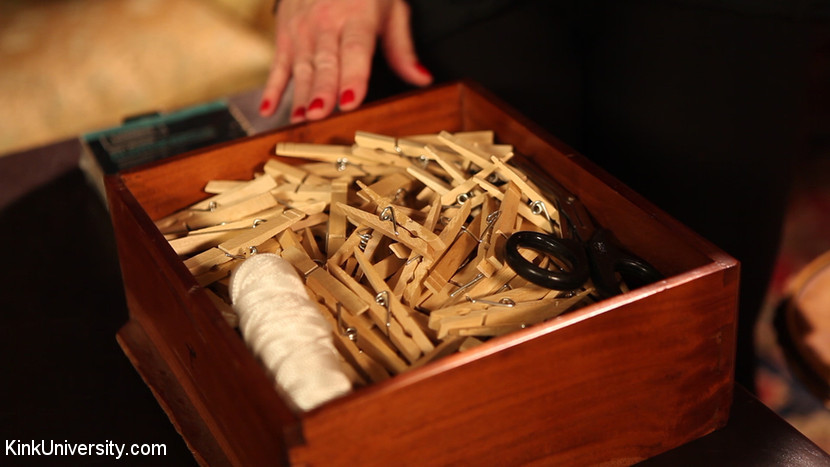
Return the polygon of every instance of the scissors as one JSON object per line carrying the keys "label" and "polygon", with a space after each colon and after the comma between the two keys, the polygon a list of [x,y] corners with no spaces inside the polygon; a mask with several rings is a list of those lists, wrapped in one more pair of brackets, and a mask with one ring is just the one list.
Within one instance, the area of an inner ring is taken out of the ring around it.
{"label": "scissors", "polygon": [[[578,199],[561,188],[551,190],[557,192],[556,203],[560,212],[562,237],[533,231],[518,231],[509,236],[505,245],[505,260],[518,275],[535,284],[555,290],[573,290],[583,286],[590,277],[600,298],[606,298],[623,293],[617,274],[629,288],[640,287],[664,278],[659,271],[643,259],[629,252],[613,241],[611,232],[607,229],[596,226],[587,210]],[[531,263],[520,254],[519,248],[528,248],[549,255],[562,267],[557,270],[546,269]]]}

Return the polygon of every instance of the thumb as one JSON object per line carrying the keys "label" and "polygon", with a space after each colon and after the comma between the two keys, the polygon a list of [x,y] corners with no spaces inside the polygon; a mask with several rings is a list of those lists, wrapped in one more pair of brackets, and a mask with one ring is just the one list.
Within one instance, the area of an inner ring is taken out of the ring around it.
{"label": "thumb", "polygon": [[386,59],[392,70],[408,83],[418,86],[425,86],[431,84],[433,79],[431,74],[419,61],[416,54],[411,30],[409,5],[402,0],[392,1],[388,18],[384,29],[381,33],[381,42]]}

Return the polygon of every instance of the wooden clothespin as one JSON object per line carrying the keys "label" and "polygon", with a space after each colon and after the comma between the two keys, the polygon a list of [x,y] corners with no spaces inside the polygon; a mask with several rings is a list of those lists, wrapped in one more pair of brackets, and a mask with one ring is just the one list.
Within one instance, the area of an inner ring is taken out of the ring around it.
{"label": "wooden clothespin", "polygon": [[200,212],[195,212],[187,219],[186,224],[189,229],[198,229],[210,226],[220,225],[224,223],[231,222],[248,217],[273,208],[277,206],[277,200],[268,192],[264,192],[245,199],[234,204],[222,205],[217,209]]}
{"label": "wooden clothespin", "polygon": [[481,220],[482,224],[479,230],[477,253],[473,261],[476,265],[477,269],[486,276],[490,277],[501,265],[497,258],[496,265],[487,260],[492,256],[495,257],[496,252],[492,249],[494,227],[500,218],[502,213],[497,202],[492,198],[488,198],[486,202],[481,205]]}
{"label": "wooden clothespin", "polygon": [[439,337],[450,335],[461,335],[494,336],[520,329],[530,324],[538,323],[557,316],[563,313],[588,296],[588,291],[582,291],[571,296],[563,297],[556,296],[526,301],[517,301],[501,294],[478,298],[467,298],[468,303],[458,305],[451,310],[447,309],[430,320],[430,326],[437,330]]}
{"label": "wooden clothespin", "polygon": [[228,277],[232,271],[238,264],[238,262],[225,262],[216,265],[201,273],[194,276],[198,284],[202,287],[206,287]]}
{"label": "wooden clothespin", "polygon": [[212,194],[220,194],[226,192],[230,190],[237,189],[246,183],[248,181],[232,180],[211,180],[207,182],[204,188],[204,192]]}
{"label": "wooden clothespin", "polygon": [[459,233],[442,255],[431,265],[425,280],[425,285],[434,293],[439,292],[448,282],[468,256],[478,246],[478,236],[480,232],[480,215],[472,220],[468,226],[458,229]]}
{"label": "wooden clothespin", "polygon": [[[199,202],[187,208],[155,221],[156,225],[162,233],[185,232],[194,228],[204,227],[221,223],[214,220],[222,216],[233,217],[222,221],[230,221],[239,219],[248,215],[267,208],[270,201],[265,196],[260,196],[254,200],[248,200],[264,193],[277,185],[273,179],[267,176],[260,176],[251,181],[242,182],[233,188]],[[221,211],[220,214],[214,215],[215,211]],[[239,204],[247,199],[247,203]]]}
{"label": "wooden clothespin", "polygon": [[486,169],[491,166],[490,155],[482,150],[467,140],[453,135],[445,131],[439,133],[438,138],[441,143],[445,144],[457,152],[463,157],[481,169]]}
{"label": "wooden clothespin", "polygon": [[308,228],[312,228],[319,227],[323,225],[327,222],[329,217],[327,213],[321,212],[314,212],[311,214],[307,214],[304,218],[290,226],[290,229],[296,231],[302,230]]}
{"label": "wooden clothespin", "polygon": [[357,146],[353,146],[351,152],[351,156],[350,161],[354,161],[360,163],[362,168],[366,170],[367,166],[379,166],[396,167],[404,170],[412,164],[412,160],[403,157],[399,154],[385,151],[378,149],[373,149]]}
{"label": "wooden clothespin", "polygon": [[407,173],[422,183],[440,196],[444,195],[453,188],[439,178],[431,174],[427,171],[417,167],[411,166],[407,168]]}
{"label": "wooden clothespin", "polygon": [[506,162],[514,156],[513,146],[508,144],[500,144],[484,143],[474,142],[473,145],[482,151],[490,154],[498,158],[504,162]]}
{"label": "wooden clothespin", "polygon": [[530,323],[538,323],[558,316],[589,296],[590,290],[584,290],[570,296],[556,297],[549,297],[534,301],[524,302],[518,302],[512,307],[496,307],[488,308],[485,320],[485,326],[524,326]]}
{"label": "wooden clothespin", "polygon": [[[300,184],[305,182],[309,175],[309,172],[298,166],[288,164],[272,158],[267,161],[263,168],[264,172],[276,180],[280,180],[286,183]],[[324,180],[320,180],[321,184]]]}
{"label": "wooden clothespin", "polygon": [[328,271],[348,287],[369,306],[368,314],[381,333],[386,335],[408,362],[414,362],[419,358],[422,352],[411,336],[409,336],[398,321],[390,319],[392,312],[378,301],[378,295],[372,296],[363,285],[357,282],[354,278],[341,268],[329,261],[328,266]]}
{"label": "wooden clothespin", "polygon": [[303,248],[296,246],[284,247],[282,257],[291,263],[305,279],[307,286],[316,292],[314,293],[323,298],[330,304],[339,303],[353,315],[358,315],[368,310],[368,305],[357,297],[350,289],[333,277],[317,263],[312,260]]}
{"label": "wooden clothespin", "polygon": [[338,250],[346,240],[347,220],[344,212],[336,206],[339,204],[348,204],[348,187],[351,180],[346,178],[343,178],[332,181],[331,187],[331,200],[329,213],[328,228],[326,239],[326,251],[329,258]]}
{"label": "wooden clothespin", "polygon": [[400,270],[401,267],[404,266],[405,260],[399,258],[392,253],[381,260],[373,264],[374,267],[380,276],[387,280]]}
{"label": "wooden clothespin", "polygon": [[331,184],[327,183],[325,185],[293,184],[284,184],[277,187],[270,192],[276,198],[288,203],[302,201],[302,202],[321,201],[328,203],[331,201],[332,188]]}
{"label": "wooden clothespin", "polygon": [[347,163],[313,162],[296,166],[309,173],[308,183],[319,184],[326,183],[327,181],[342,177],[347,177],[352,179],[369,176],[375,176],[389,172],[399,171],[402,169],[396,168],[388,168],[381,166],[373,166],[366,168],[361,167],[355,164]]}
{"label": "wooden clothespin", "polygon": [[457,160],[457,158],[445,151],[439,149],[433,145],[427,144],[424,148],[424,153],[432,156],[432,157],[451,179],[450,184],[454,187],[465,182],[467,178],[465,174]]}
{"label": "wooden clothespin", "polygon": [[251,254],[250,248],[255,247],[305,217],[305,213],[291,209],[268,219],[266,223],[259,228],[249,230],[224,242],[216,247],[205,251],[185,261],[185,266],[195,275],[202,274],[215,265],[230,261],[235,256],[247,257]]}
{"label": "wooden clothespin", "polygon": [[559,214],[555,205],[552,201],[542,194],[528,181],[527,176],[519,171],[519,170],[509,166],[494,156],[491,160],[496,167],[496,172],[507,180],[514,182],[520,188],[524,198],[528,199],[528,205],[520,205],[518,213],[549,233],[556,233],[555,225],[562,225],[559,221]]}
{"label": "wooden clothespin", "polygon": [[276,144],[276,155],[286,157],[298,158],[335,163],[343,159],[348,160],[352,155],[351,146],[342,145],[302,143],[281,142]]}
{"label": "wooden clothespin", "polygon": [[515,230],[516,219],[521,201],[521,192],[519,186],[512,182],[509,182],[504,190],[504,194],[498,207],[499,213],[498,217],[493,224],[489,237],[489,250],[485,253],[484,258],[491,267],[495,269],[501,268],[503,264],[503,259],[500,253],[504,251],[504,244],[506,240]]}
{"label": "wooden clothespin", "polygon": [[430,155],[425,150],[425,148],[428,143],[421,142],[405,138],[398,138],[396,142],[397,149],[400,154],[415,159],[429,159]]}
{"label": "wooden clothespin", "polygon": [[[488,143],[492,144],[494,142],[495,134],[492,130],[475,130],[473,131],[461,131],[453,133],[454,137],[465,141],[471,144],[476,143]],[[440,133],[432,133],[430,134],[421,134],[404,136],[404,139],[417,142],[436,145],[441,143],[440,138]]]}
{"label": "wooden clothespin", "polygon": [[190,211],[205,212],[232,205],[256,195],[267,192],[276,186],[276,183],[272,177],[264,176],[259,176],[250,181],[241,184],[235,188],[223,192],[219,194],[196,203],[189,208]]}
{"label": "wooden clothespin", "polygon": [[363,253],[360,249],[355,249],[354,254],[364,274],[372,288],[379,294],[384,293],[386,297],[386,304],[392,317],[399,322],[408,335],[411,336],[422,352],[427,353],[431,351],[435,347],[417,323],[411,316],[414,311],[403,305]]}
{"label": "wooden clothespin", "polygon": [[239,220],[190,231],[187,235],[169,240],[169,243],[179,256],[188,255],[213,247],[226,240],[229,239],[245,230],[255,228],[262,224],[267,218],[272,217],[284,211],[283,207],[276,207],[258,213],[254,216]]}
{"label": "wooden clothespin", "polygon": [[361,131],[355,132],[355,139],[356,147],[353,148],[353,153],[363,157],[374,156],[378,157],[383,163],[388,165],[406,168],[417,162],[422,164],[427,161],[433,158],[431,154],[424,150],[424,144],[419,142],[405,139],[397,139],[391,136],[383,135]]}
{"label": "wooden clothespin", "polygon": [[379,198],[385,198],[391,201],[398,203],[405,198],[406,194],[412,191],[415,184],[412,178],[408,176],[405,172],[395,172],[382,177],[370,185],[367,185],[359,180],[356,182],[360,189],[357,194],[362,199],[368,202],[374,202],[379,203],[388,201],[380,201]]}
{"label": "wooden clothespin", "polygon": [[398,374],[408,369],[410,365],[397,354],[388,340],[375,328],[367,317],[359,315],[354,315],[344,310],[340,304],[335,304],[333,308],[327,304],[329,310],[333,312],[337,323],[337,330],[341,335],[345,335],[356,344],[359,349],[365,352],[374,360],[381,364],[391,374]]}
{"label": "wooden clothespin", "polygon": [[[342,210],[350,221],[356,225],[363,224],[395,241],[402,243],[417,253],[431,258],[439,248],[438,242],[432,244],[423,238],[413,234],[409,229],[417,230],[413,225],[418,224],[402,214],[399,219],[393,207],[384,208],[379,216],[346,205],[342,203],[337,203],[336,208]],[[398,222],[402,221],[410,226],[406,229]]]}
{"label": "wooden clothespin", "polygon": [[[472,198],[474,194],[473,190],[480,188],[481,181],[487,182],[486,181],[493,173],[496,167],[491,164],[491,166],[477,173],[454,187],[442,197],[441,201],[443,205],[449,205],[458,202],[460,196],[464,199]],[[496,188],[493,192],[496,196],[500,196],[500,191]]]}
{"label": "wooden clothespin", "polygon": [[356,131],[354,139],[357,146],[369,149],[379,149],[395,155],[400,152],[398,147],[396,138],[391,136],[384,135],[363,131]]}
{"label": "wooden clothespin", "polygon": [[[390,375],[383,366],[359,348],[348,332],[343,332],[337,319],[325,304],[318,302],[320,313],[330,324],[335,347],[343,358],[365,379],[373,383],[379,382],[389,379]],[[309,290],[310,297],[316,297],[314,290]]]}

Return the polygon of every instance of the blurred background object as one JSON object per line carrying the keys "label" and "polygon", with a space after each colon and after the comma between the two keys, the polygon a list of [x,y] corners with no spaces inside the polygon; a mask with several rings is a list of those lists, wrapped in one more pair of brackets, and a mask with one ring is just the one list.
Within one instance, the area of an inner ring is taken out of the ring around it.
{"label": "blurred background object", "polygon": [[[809,95],[807,99],[807,113],[804,120],[804,133],[807,150],[796,172],[796,177],[783,230],[783,238],[776,267],[756,334],[758,361],[756,380],[759,399],[789,422],[826,451],[830,452],[830,409],[820,395],[813,391],[796,365],[803,356],[793,355],[788,359],[782,346],[789,337],[787,333],[800,334],[774,325],[775,318],[785,314],[786,301],[809,268],[821,261],[822,256],[830,253],[830,28],[826,20],[814,25],[813,32]],[[830,302],[812,304],[814,312],[821,307],[824,318],[830,319]]]}
{"label": "blurred background object", "polygon": [[126,118],[137,114],[175,109],[251,89],[263,85],[272,57],[271,0],[12,0],[0,2],[0,90],[3,104],[0,108],[0,154],[24,150],[94,130],[118,125]]}

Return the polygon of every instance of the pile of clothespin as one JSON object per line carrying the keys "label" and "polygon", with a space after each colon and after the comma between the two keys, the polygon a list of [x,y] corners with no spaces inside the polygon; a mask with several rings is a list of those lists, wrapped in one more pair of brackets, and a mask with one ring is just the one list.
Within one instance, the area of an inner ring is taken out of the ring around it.
{"label": "pile of clothespin", "polygon": [[[482,340],[550,319],[591,300],[590,284],[574,291],[561,292],[529,283],[507,266],[502,250],[508,235],[518,230],[562,234],[556,202],[511,162],[513,147],[496,143],[490,130],[401,137],[356,132],[353,145],[278,143],[275,155],[306,160],[293,165],[276,158],[267,161],[262,172],[249,181],[212,180],[204,189],[213,196],[156,222],[159,228],[232,325],[235,317],[226,292],[230,271],[248,256],[264,252],[276,253],[288,260],[305,280],[305,286],[335,330],[335,344],[343,356],[368,383],[382,380],[440,357],[479,344]],[[553,259],[529,249],[521,255],[545,268]]]}

